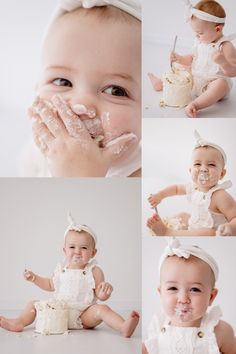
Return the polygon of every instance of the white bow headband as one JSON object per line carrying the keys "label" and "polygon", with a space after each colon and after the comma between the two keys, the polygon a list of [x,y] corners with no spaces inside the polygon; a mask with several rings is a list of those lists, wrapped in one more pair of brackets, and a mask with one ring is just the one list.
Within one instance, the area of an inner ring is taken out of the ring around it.
{"label": "white bow headband", "polygon": [[195,148],[201,147],[208,146],[212,147],[218,150],[221,154],[223,158],[224,162],[225,165],[227,161],[227,159],[226,155],[224,151],[220,146],[216,144],[203,139],[197,131],[195,129],[194,134],[194,136],[196,140]]}
{"label": "white bow headband", "polygon": [[186,20],[189,21],[193,15],[198,18],[202,20],[203,20],[216,23],[225,23],[225,18],[221,18],[210,14],[208,13],[194,8],[191,3],[190,0],[183,0],[185,5],[186,13]]}
{"label": "white bow headband", "polygon": [[88,8],[104,6],[111,5],[120,9],[126,12],[140,20],[141,20],[141,5],[140,0],[59,0],[59,7],[58,14],[61,14],[65,12],[69,12],[74,10],[77,8],[81,7]]}
{"label": "white bow headband", "polygon": [[213,257],[206,252],[202,249],[197,246],[191,245],[182,245],[179,241],[179,240],[173,237],[168,239],[168,245],[165,249],[164,252],[161,257],[159,263],[159,274],[162,265],[165,259],[170,256],[176,256],[180,258],[182,257],[186,259],[188,259],[191,255],[196,257],[202,260],[208,264],[212,270],[214,274],[216,280],[218,279],[219,269],[217,264]]}
{"label": "white bow headband", "polygon": [[64,240],[68,232],[69,231],[76,231],[80,232],[83,231],[87,232],[94,240],[95,244],[96,247],[97,241],[97,237],[93,230],[88,226],[83,224],[80,224],[76,223],[72,216],[70,212],[68,214],[68,219],[69,225],[66,230],[64,234]]}

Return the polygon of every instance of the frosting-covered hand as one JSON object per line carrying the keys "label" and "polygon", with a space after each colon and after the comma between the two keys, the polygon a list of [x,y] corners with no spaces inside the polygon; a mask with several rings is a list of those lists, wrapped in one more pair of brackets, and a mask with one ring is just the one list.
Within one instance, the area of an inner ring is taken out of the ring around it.
{"label": "frosting-covered hand", "polygon": [[226,224],[219,225],[219,227],[218,227],[216,232],[216,236],[232,236],[233,234],[231,225],[228,223],[224,223]]}

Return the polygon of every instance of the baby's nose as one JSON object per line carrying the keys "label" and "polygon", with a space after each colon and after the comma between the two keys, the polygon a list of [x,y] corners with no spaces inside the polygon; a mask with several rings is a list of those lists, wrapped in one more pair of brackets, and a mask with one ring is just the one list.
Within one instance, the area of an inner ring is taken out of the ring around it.
{"label": "baby's nose", "polygon": [[97,115],[97,113],[95,107],[92,106],[88,107],[86,105],[79,103],[74,103],[76,104],[72,104],[71,107],[74,112],[80,116],[80,118],[85,119],[91,118],[92,119],[96,117]]}
{"label": "baby's nose", "polygon": [[187,293],[188,292],[180,292],[178,298],[178,302],[181,303],[190,303],[190,299]]}

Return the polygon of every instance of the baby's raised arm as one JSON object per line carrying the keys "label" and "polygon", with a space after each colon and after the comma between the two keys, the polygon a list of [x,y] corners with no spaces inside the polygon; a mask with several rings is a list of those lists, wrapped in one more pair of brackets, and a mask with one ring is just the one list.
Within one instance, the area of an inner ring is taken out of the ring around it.
{"label": "baby's raised arm", "polygon": [[24,278],[28,281],[32,282],[33,283],[42,289],[48,291],[55,291],[52,279],[48,278],[45,278],[40,276],[36,274],[31,271],[27,270],[25,270],[24,273]]}
{"label": "baby's raised arm", "polygon": [[153,208],[157,205],[161,203],[162,200],[168,197],[178,195],[185,195],[186,193],[186,186],[184,185],[172,185],[163,189],[157,193],[149,196],[148,200],[150,204]]}
{"label": "baby's raised arm", "polygon": [[97,266],[93,268],[93,274],[95,281],[95,293],[98,299],[102,301],[104,301],[108,299],[110,297],[113,290],[113,287],[107,282],[105,282],[103,271],[98,267]]}

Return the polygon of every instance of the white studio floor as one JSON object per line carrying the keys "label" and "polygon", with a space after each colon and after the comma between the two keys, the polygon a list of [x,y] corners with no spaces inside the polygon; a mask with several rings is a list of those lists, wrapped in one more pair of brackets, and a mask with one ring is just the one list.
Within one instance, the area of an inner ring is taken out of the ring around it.
{"label": "white studio floor", "polygon": [[[147,75],[148,72],[152,72],[159,77],[169,68],[169,56],[171,44],[170,45],[154,43],[154,42],[143,40],[143,59],[142,76],[143,74],[142,83],[142,94],[143,118],[181,118],[186,117],[183,108],[161,107],[160,108],[159,103],[162,97],[162,92],[158,92],[154,91]],[[236,78],[233,78],[234,85],[231,91],[229,98],[215,104],[210,107],[203,110],[198,114],[198,118],[234,118],[236,115]],[[188,53],[188,49],[179,46],[178,41],[176,51],[176,52],[180,54]]]}
{"label": "white studio floor", "polygon": [[[53,335],[47,336],[35,333],[33,324],[20,333],[10,332],[0,328],[0,352],[3,354],[23,353],[32,354],[47,354],[51,353],[64,354],[99,354],[97,353],[106,354],[141,354],[141,326],[140,322],[132,338],[124,338],[103,324],[99,326],[94,330],[76,330],[72,331],[68,334],[60,335]],[[0,311],[3,316],[14,317],[18,312]],[[127,316],[128,313],[123,312],[122,315]]]}

